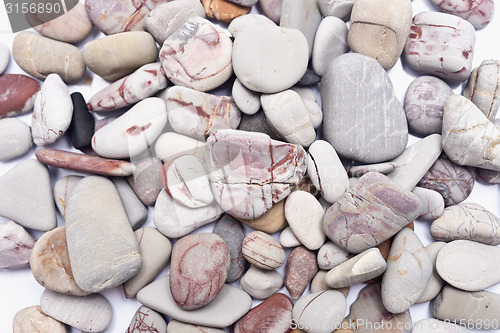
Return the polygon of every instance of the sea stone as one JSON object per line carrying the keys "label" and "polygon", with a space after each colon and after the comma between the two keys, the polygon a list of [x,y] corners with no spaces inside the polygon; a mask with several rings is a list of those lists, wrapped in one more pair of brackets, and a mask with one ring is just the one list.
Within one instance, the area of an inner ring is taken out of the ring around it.
{"label": "sea stone", "polygon": [[469,22],[456,16],[444,13],[434,12],[421,12],[414,16],[404,51],[406,60],[409,66],[421,73],[434,75],[444,79],[456,82],[462,82],[468,79],[472,69],[472,62],[475,39],[475,29]]}
{"label": "sea stone", "polygon": [[30,254],[35,243],[35,239],[20,225],[12,221],[8,221],[0,224],[0,269],[14,269],[27,267],[29,263]]}
{"label": "sea stone", "polygon": [[7,161],[26,154],[32,146],[31,128],[26,123],[16,118],[8,118],[4,119],[0,118],[0,147],[2,147],[0,154],[0,161]]}
{"label": "sea stone", "polygon": [[180,322],[175,320],[171,320],[168,325],[167,328],[168,332],[189,333],[223,333],[226,332],[222,329],[213,328],[209,327],[194,325]]}
{"label": "sea stone", "polygon": [[119,285],[133,277],[141,267],[141,260],[138,243],[134,235],[116,188],[111,181],[99,176],[89,176],[79,182],[68,201],[66,212],[66,234],[68,251],[75,281],[82,290],[90,292],[96,292]]}
{"label": "sea stone", "polygon": [[0,42],[0,75],[4,73],[8,66],[10,61],[10,49],[2,42]]}
{"label": "sea stone", "polygon": [[292,317],[292,312],[293,304],[289,297],[281,293],[276,293],[252,309],[244,316],[235,323],[234,328],[234,333],[249,333],[260,332],[264,333],[281,332],[288,332],[289,330]]}
{"label": "sea stone", "polygon": [[234,19],[240,16],[248,14],[251,10],[251,7],[243,6],[237,4],[232,1],[222,0],[201,0],[204,9],[207,16],[226,23],[230,23]]}
{"label": "sea stone", "polygon": [[145,332],[150,333],[167,333],[167,324],[161,315],[154,311],[142,305],[136,312],[126,332],[124,333],[138,333]]}
{"label": "sea stone", "polygon": [[167,162],[182,155],[187,154],[193,155],[203,160],[205,159],[205,142],[203,142],[175,132],[165,132],[156,140],[155,147],[156,156],[164,162]]}
{"label": "sea stone", "polygon": [[458,16],[468,21],[477,29],[483,28],[489,24],[493,17],[494,13],[494,0],[474,0],[470,1],[460,0],[450,1],[432,0],[432,3],[436,5],[443,12]]}
{"label": "sea stone", "polygon": [[96,153],[103,157],[112,158],[126,158],[139,155],[148,149],[160,134],[167,123],[167,113],[164,101],[159,98],[151,97],[140,102],[115,120],[98,130],[94,135],[92,139],[92,147]]}
{"label": "sea stone", "polygon": [[164,269],[170,258],[171,250],[172,247],[170,241],[158,231],[154,228],[150,227],[146,227],[135,231],[134,233],[138,243],[142,264],[141,268],[134,277],[127,281],[123,285],[125,296],[128,298],[134,298],[140,290],[154,280],[160,273]]}
{"label": "sea stone", "polygon": [[63,80],[68,83],[72,83],[79,80],[83,77],[85,70],[85,63],[81,52],[76,46],[51,39],[32,32],[25,31],[17,34],[13,41],[12,52],[13,57],[17,64],[26,72],[38,79],[43,80],[50,74],[53,73],[60,75]]}
{"label": "sea stone", "polygon": [[127,176],[127,180],[139,199],[147,206],[154,206],[158,196],[163,188],[160,179],[160,172],[162,165],[160,160],[152,156],[147,156],[142,156],[132,159],[132,163],[135,168],[133,175]]}
{"label": "sea stone", "polygon": [[166,75],[172,83],[201,91],[208,91],[216,88],[223,84],[232,74],[231,56],[232,50],[232,42],[222,29],[204,18],[198,17],[191,17],[175,32],[166,39],[160,52],[159,56]]}
{"label": "sea stone", "polygon": [[460,166],[449,160],[445,154],[442,154],[423,177],[418,184],[418,186],[438,192],[442,195],[446,206],[455,205],[465,200],[471,193],[475,183],[475,178],[473,168]]}
{"label": "sea stone", "polygon": [[31,306],[18,311],[15,315],[13,319],[13,333],[41,333],[45,332],[56,333],[67,333],[67,330],[64,324],[43,313],[40,306]]}
{"label": "sea stone", "polygon": [[259,0],[259,4],[264,14],[274,22],[274,23],[279,24],[280,20],[282,4],[282,0]]}
{"label": "sea stone", "polygon": [[431,315],[438,319],[445,320],[449,322],[458,322],[467,323],[469,329],[491,329],[498,330],[500,327],[500,295],[487,291],[471,292],[460,290],[448,285],[446,285],[441,292],[430,304]]}
{"label": "sea stone", "polygon": [[163,89],[167,88],[167,80],[161,64],[157,62],[158,63],[146,64],[127,76],[115,82],[96,93],[88,100],[87,106],[89,110],[97,112],[103,112],[113,110],[131,105],[153,95]]}
{"label": "sea stone", "polygon": [[207,161],[212,189],[216,200],[222,208],[236,218],[247,219],[255,219],[260,217],[276,203],[284,199],[290,192],[292,187],[298,184],[306,171],[306,157],[304,149],[298,145],[284,143],[272,140],[265,134],[231,130],[219,130],[210,136],[207,141]]}
{"label": "sea stone", "polygon": [[180,1],[172,1],[163,3],[162,5],[158,6],[150,12],[145,20],[145,25],[147,29],[153,36],[160,45],[163,45],[164,41],[184,24],[189,17],[198,16],[204,18],[205,16],[205,11],[200,1],[186,0],[182,0]]}
{"label": "sea stone", "polygon": [[432,273],[430,278],[422,294],[416,303],[423,303],[429,301],[433,299],[438,295],[442,288],[444,284],[444,280],[440,277],[436,269],[436,262],[437,256],[439,252],[446,244],[445,242],[434,242],[425,247],[425,248],[432,262]]}
{"label": "sea stone", "polygon": [[[232,60],[234,72],[241,83],[250,90],[265,93],[276,93],[288,89],[300,80],[307,68],[308,58],[308,46],[306,38],[299,30],[268,25],[257,25],[248,27],[240,32],[235,39],[233,47]],[[267,45],[274,45],[268,48]]]}
{"label": "sea stone", "polygon": [[427,285],[432,273],[432,262],[427,252],[415,232],[408,228],[404,228],[394,237],[387,262],[387,268],[383,276],[381,287],[382,301],[385,307],[389,312],[397,314],[405,312],[419,299]]}
{"label": "sea stone", "polygon": [[33,141],[37,146],[42,146],[54,143],[66,132],[70,125],[73,113],[73,105],[68,88],[59,75],[55,74],[49,74],[42,85],[40,91],[36,97],[34,106],[31,126]]}
{"label": "sea stone", "polygon": [[331,60],[342,54],[349,52],[349,46],[347,41],[348,31],[347,25],[339,18],[332,16],[328,16],[323,19],[319,25],[315,35],[314,44],[312,52],[312,66],[315,73],[321,76],[325,74]]}
{"label": "sea stone", "polygon": [[343,248],[352,253],[359,253],[369,248],[377,245],[390,238],[419,215],[421,210],[421,203],[417,196],[401,188],[384,175],[370,172],[361,177],[353,188],[346,193],[326,211],[323,220],[323,226],[326,236]]}
{"label": "sea stone", "polygon": [[351,14],[352,8],[356,0],[318,0],[318,5],[322,14],[324,17],[331,16],[337,17],[345,21],[349,19]]}
{"label": "sea stone", "polygon": [[302,245],[300,241],[297,238],[290,227],[289,225],[288,227],[287,227],[281,231],[279,241],[282,247],[294,247]]}
{"label": "sea stone", "polygon": [[244,238],[242,246],[242,253],[245,259],[252,264],[261,269],[268,270],[272,270],[282,266],[286,258],[285,252],[279,243],[272,236],[261,231],[253,231]]}
{"label": "sea stone", "polygon": [[[276,134],[272,130],[268,123],[265,115],[263,110],[252,115],[243,114],[241,120],[238,130],[250,132],[254,132],[263,133],[267,135],[274,140],[280,140]],[[260,97],[259,99],[259,105],[260,103]]]}
{"label": "sea stone", "polygon": [[322,79],[320,91],[323,105],[324,118],[323,123],[323,131],[325,138],[335,149],[339,155],[366,163],[375,163],[389,160],[401,154],[407,145],[408,133],[405,114],[400,102],[396,98],[390,79],[380,64],[372,58],[357,53],[347,53],[334,59]]}
{"label": "sea stone", "polygon": [[229,215],[226,215],[214,225],[213,232],[223,238],[228,246],[230,254],[230,266],[226,282],[231,283],[239,279],[242,274],[244,273],[247,263],[242,254],[242,246],[245,235],[242,227],[240,223]]}
{"label": "sea stone", "polygon": [[59,211],[64,219],[65,217],[65,212],[68,200],[73,190],[79,182],[84,177],[78,176],[74,176],[70,175],[65,177],[59,178],[55,183],[53,188],[54,200]]}
{"label": "sea stone", "polygon": [[242,85],[240,81],[236,78],[233,84],[232,91],[232,95],[235,103],[240,110],[242,112],[248,115],[252,115],[256,113],[260,110],[261,105],[260,98],[260,94],[252,91]]}
{"label": "sea stone", "polygon": [[342,321],[345,315],[347,305],[345,297],[338,291],[332,290],[327,290],[314,293],[301,297],[295,304],[292,311],[293,321],[300,327],[308,329],[309,332],[322,333],[329,333],[336,329]]}
{"label": "sea stone", "polygon": [[189,208],[174,201],[166,191],[162,189],[156,201],[153,218],[154,224],[159,231],[166,236],[172,238],[178,238],[186,235],[202,226],[214,221],[218,219],[222,213],[220,206],[214,202],[207,206],[199,208]]}
{"label": "sea stone", "polygon": [[284,284],[289,293],[291,298],[296,300],[301,297],[301,296],[318,271],[315,254],[303,246],[299,246],[292,251],[289,256],[286,265],[285,271]]}
{"label": "sea stone", "polygon": [[138,0],[140,1],[128,0],[123,1],[117,0],[87,0],[85,3],[87,13],[91,21],[104,33],[108,35],[129,31],[145,29],[145,19],[149,12],[159,5],[169,0]]}
{"label": "sea stone", "polygon": [[412,333],[468,333],[469,331],[468,329],[452,322],[448,322],[442,321],[432,318],[427,318],[421,320],[414,324],[412,331]]}
{"label": "sea stone", "polygon": [[170,124],[175,131],[181,134],[187,135],[199,140],[203,140],[216,131],[220,129],[236,129],[240,123],[241,117],[241,113],[231,97],[225,96],[219,96],[179,86],[169,88],[167,95],[166,105]]}
{"label": "sea stone", "polygon": [[[325,277],[327,273],[327,271],[320,270],[315,276],[311,282],[310,287],[311,294],[312,293],[314,293],[327,290],[333,290],[326,284],[325,279]],[[346,287],[344,288],[336,289],[332,289],[339,291],[346,299],[348,296],[350,291],[350,287]]]}
{"label": "sea stone", "polygon": [[[494,121],[496,117],[500,102],[498,98],[500,94],[500,61],[496,60],[489,59],[482,61],[481,65],[473,70],[467,83],[463,91],[463,95],[472,101],[485,115],[490,121]],[[486,0],[482,3],[490,2]]]}
{"label": "sea stone", "polygon": [[410,130],[419,135],[440,134],[442,129],[442,121],[444,105],[453,92],[449,85],[441,79],[431,76],[419,76],[409,86],[406,92],[404,102],[404,108]]}
{"label": "sea stone", "polygon": [[148,210],[142,202],[138,198],[128,183],[124,178],[120,177],[113,177],[111,180],[115,186],[120,196],[120,198],[124,207],[130,224],[133,230],[137,229],[145,223],[148,218]]}
{"label": "sea stone", "polygon": [[444,200],[440,193],[436,191],[416,186],[411,192],[420,198],[422,205],[422,210],[418,218],[420,219],[432,221],[442,216],[445,209],[445,205]]}
{"label": "sea stone", "polygon": [[276,24],[270,19],[266,16],[258,14],[248,14],[235,18],[228,26],[228,32],[235,38],[239,32],[245,28],[250,26],[261,25],[270,25],[275,26]]}
{"label": "sea stone", "polygon": [[27,76],[19,74],[5,74],[0,76],[0,118],[15,116],[29,112],[33,109],[35,98],[39,89],[39,85],[37,81]]}
{"label": "sea stone", "polygon": [[268,298],[282,288],[283,284],[283,278],[280,273],[275,270],[266,270],[260,269],[252,265],[247,271],[241,278],[240,282],[242,289],[248,293],[251,296],[257,299],[266,299]]}
{"label": "sea stone", "polygon": [[26,159],[16,164],[12,169],[4,173],[0,178],[0,215],[12,220],[27,228],[42,231],[47,231],[56,227],[57,223],[56,212],[52,197],[52,191],[49,172],[46,166],[34,159]]}
{"label": "sea stone", "polygon": [[353,256],[348,252],[334,243],[328,240],[319,250],[317,256],[317,260],[319,268],[323,270],[329,270],[344,262]]}
{"label": "sea stone", "polygon": [[99,294],[94,294],[86,296],[74,296],[61,294],[45,289],[41,296],[40,304],[42,312],[57,320],[82,331],[87,332],[102,332],[110,325],[113,315],[111,304],[105,297]]}
{"label": "sea stone", "polygon": [[[144,65],[155,62],[158,54],[158,50],[154,39],[149,33],[142,31],[131,31],[108,36],[89,42],[83,47],[82,51],[85,62],[89,70],[103,78],[104,80],[112,82],[122,78]],[[108,1],[104,2],[114,2],[114,0]]]}
{"label": "sea stone", "polygon": [[241,289],[225,284],[217,295],[212,301],[202,308],[193,310],[183,310],[176,304],[170,292],[169,277],[166,276],[155,281],[141,290],[137,295],[137,299],[146,306],[152,309],[160,312],[176,320],[196,325],[220,328],[230,326],[244,315],[250,310],[252,303],[251,297]]}
{"label": "sea stone", "polygon": [[248,226],[254,229],[265,232],[271,234],[282,230],[288,226],[285,216],[284,209],[284,201],[280,201],[272,206],[265,214],[260,217],[256,219],[244,219],[238,218],[239,221]]}
{"label": "sea stone", "polygon": [[69,135],[71,140],[71,144],[77,149],[81,150],[86,148],[90,148],[91,144],[91,140],[94,133],[95,121],[94,117],[88,111],[86,103],[84,98],[82,94],[78,92],[75,92],[70,95],[72,100],[73,108],[73,116],[69,127],[67,131]]}
{"label": "sea stone", "polygon": [[389,2],[382,0],[356,0],[352,9],[350,20],[351,24],[348,35],[348,42],[351,49],[355,52],[360,53],[375,58],[386,70],[392,68],[399,58],[404,48],[410,29],[412,14],[412,5],[410,0],[400,0]]}

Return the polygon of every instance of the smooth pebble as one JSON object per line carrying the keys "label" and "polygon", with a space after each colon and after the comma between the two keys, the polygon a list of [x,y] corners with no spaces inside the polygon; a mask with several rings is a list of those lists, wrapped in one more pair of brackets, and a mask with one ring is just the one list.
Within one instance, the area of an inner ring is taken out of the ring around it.
{"label": "smooth pebble", "polygon": [[331,241],[327,241],[319,250],[317,256],[317,260],[319,268],[323,270],[329,270],[344,262],[353,256],[348,252]]}
{"label": "smooth pebble", "polygon": [[328,16],[323,19],[319,25],[315,36],[313,49],[312,52],[312,66],[315,73],[321,76],[324,75],[329,65],[334,58],[349,51],[349,46],[347,41],[348,29],[344,21],[334,16]]}
{"label": "smooth pebble", "polygon": [[318,0],[318,5],[323,16],[325,17],[332,16],[337,17],[345,21],[349,19],[351,14],[352,8],[356,0]]}
{"label": "smooth pebble", "polygon": [[418,218],[429,221],[432,221],[442,216],[444,212],[445,208],[445,203],[443,198],[439,192],[421,187],[416,186],[412,191],[412,193],[419,197],[422,204],[422,210]]}
{"label": "smooth pebble", "polygon": [[[496,117],[500,104],[498,97],[500,93],[500,61],[491,59],[486,59],[481,64],[481,65],[473,70],[467,83],[463,91],[463,95],[472,101],[485,115],[490,121],[494,121]],[[483,2],[488,2],[487,0]]]}
{"label": "smooth pebble", "polygon": [[282,247],[288,247],[286,248],[294,247],[302,245],[300,241],[299,241],[290,227],[289,225],[288,227],[287,227],[281,231],[279,240]]}
{"label": "smooth pebble", "polygon": [[280,273],[275,270],[264,270],[256,267],[252,265],[245,273],[241,278],[240,282],[242,289],[248,293],[251,296],[257,299],[266,299],[275,293],[282,288],[283,284],[283,278]]}
{"label": "smooth pebble", "polygon": [[39,90],[39,82],[25,75],[17,74],[4,74],[0,76],[0,118],[11,117],[26,113],[32,111],[35,99]]}
{"label": "smooth pebble", "polygon": [[268,270],[272,270],[282,266],[286,258],[285,252],[279,243],[270,235],[261,231],[253,231],[244,237],[242,248],[242,253],[245,259],[252,264],[261,269]]}
{"label": "smooth pebble", "polygon": [[443,279],[439,275],[436,269],[436,261],[439,251],[447,244],[444,242],[438,242],[433,242],[425,247],[426,250],[432,262],[432,273],[430,278],[421,296],[416,302],[416,304],[427,302],[433,299],[438,295],[442,288],[445,283]]}
{"label": "smooth pebble", "polygon": [[284,284],[292,299],[296,300],[301,297],[301,296],[318,271],[315,254],[303,246],[299,246],[292,250],[286,263],[284,280]]}
{"label": "smooth pebble", "polygon": [[91,147],[91,140],[94,133],[95,119],[88,109],[84,98],[82,94],[78,92],[70,94],[73,106],[73,114],[70,125],[67,131],[69,135],[74,148],[82,150]]}
{"label": "smooth pebble", "polygon": [[10,61],[10,49],[2,42],[0,42],[0,75],[4,73],[8,66]]}
{"label": "smooth pebble", "polygon": [[0,269],[11,269],[24,268],[29,266],[30,254],[36,241],[22,226],[12,221],[8,221],[0,224]]}
{"label": "smooth pebble", "polygon": [[3,147],[0,151],[0,161],[6,161],[25,155],[31,148],[33,144],[30,127],[24,122],[16,118],[9,118],[1,119],[0,117],[0,147]]}
{"label": "smooth pebble", "polygon": [[260,98],[260,94],[252,91],[242,85],[240,81],[236,78],[233,84],[232,91],[232,95],[235,103],[241,112],[248,115],[252,115],[256,113],[260,110],[261,106]]}
{"label": "smooth pebble", "polygon": [[40,306],[31,306],[18,311],[15,315],[13,319],[13,333],[67,333],[67,330],[64,324],[43,313]]}

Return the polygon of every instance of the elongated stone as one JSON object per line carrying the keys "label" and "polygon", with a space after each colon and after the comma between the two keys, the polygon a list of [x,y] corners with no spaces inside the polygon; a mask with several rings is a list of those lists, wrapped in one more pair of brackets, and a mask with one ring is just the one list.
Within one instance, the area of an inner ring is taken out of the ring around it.
{"label": "elongated stone", "polygon": [[449,2],[445,2],[437,0],[431,0],[441,11],[458,16],[468,21],[477,29],[483,28],[489,24],[493,17],[494,11],[494,1],[490,0],[473,0],[471,1],[457,0]]}
{"label": "elongated stone", "polygon": [[338,328],[345,315],[347,304],[344,296],[339,291],[331,290],[327,290],[314,293],[301,297],[295,304],[292,312],[293,322],[299,326],[306,329],[310,332],[325,333],[329,333]]}
{"label": "elongated stone", "polygon": [[[251,297],[241,289],[225,284],[215,298],[203,308],[194,310],[183,310],[177,305],[173,299],[170,291],[169,276],[166,276],[155,281],[141,290],[136,297],[141,303],[150,308],[160,312],[176,320],[196,325],[220,328],[230,326],[244,315],[250,310],[252,303]],[[231,308],[231,312],[226,310]]]}
{"label": "elongated stone", "polygon": [[349,52],[349,46],[347,41],[348,31],[347,25],[339,18],[332,16],[326,16],[321,22],[318,27],[314,40],[314,45],[312,51],[312,66],[315,73],[321,76],[324,75],[331,60],[342,54]]}
{"label": "elongated stone", "polygon": [[204,139],[219,129],[237,129],[242,115],[231,97],[213,95],[188,88],[175,86],[167,91],[167,101],[166,105],[170,124],[175,131],[181,134],[187,135],[200,140]]}
{"label": "elongated stone", "polygon": [[273,204],[283,200],[290,192],[292,187],[299,183],[305,172],[306,166],[306,155],[302,147],[298,145],[288,144],[272,140],[266,134],[229,130],[219,130],[209,137],[207,141],[207,161],[212,189],[215,198],[222,208],[236,218],[249,219],[259,218],[271,208]]}
{"label": "elongated stone", "polygon": [[53,188],[54,200],[59,211],[64,219],[65,217],[65,212],[68,200],[73,190],[79,182],[84,177],[78,176],[67,176],[59,179],[55,183]]}
{"label": "elongated stone", "polygon": [[111,180],[115,186],[120,196],[121,200],[126,212],[129,222],[133,230],[137,229],[145,223],[148,217],[148,211],[144,204],[140,201],[136,195],[133,190],[125,179],[121,177],[113,177]]}
{"label": "elongated stone", "polygon": [[412,333],[468,333],[469,331],[468,329],[459,325],[449,322],[442,321],[432,318],[426,318],[428,319],[423,319],[414,324],[412,331]]}
{"label": "elongated stone", "polygon": [[66,232],[68,252],[75,281],[82,290],[90,292],[96,292],[119,285],[133,277],[141,267],[141,260],[138,243],[134,235],[118,193],[112,182],[103,177],[97,176],[89,176],[79,182],[68,201],[66,212]]}
{"label": "elongated stone", "polygon": [[[473,70],[467,83],[463,91],[463,95],[472,101],[485,115],[490,121],[494,121],[500,105],[498,97],[500,93],[500,61],[491,59],[486,59],[481,64],[481,65]],[[490,2],[487,0],[484,3]]]}
{"label": "elongated stone", "polygon": [[[332,289],[325,283],[325,277],[328,271],[320,270],[315,276],[311,282],[310,289],[311,293],[316,293],[321,291],[330,290]],[[350,287],[346,287],[344,288],[337,289],[333,289],[338,291],[345,297],[343,298],[347,298],[350,291]]]}
{"label": "elongated stone", "polygon": [[280,273],[275,270],[264,270],[256,267],[252,265],[242,277],[240,281],[241,287],[245,291],[251,296],[257,299],[266,299],[280,290],[283,285],[283,278]]}
{"label": "elongated stone", "polygon": [[105,297],[99,294],[94,294],[86,296],[75,296],[60,294],[47,289],[42,293],[40,302],[41,310],[47,315],[61,322],[86,332],[102,332],[110,325],[113,314],[111,305]]}
{"label": "elongated stone", "polygon": [[74,153],[72,152],[49,148],[43,148],[36,150],[35,155],[38,160],[44,164],[56,167],[86,172],[93,174],[112,176],[126,176],[131,175],[134,169],[133,165],[127,161],[106,159],[90,155]]}
{"label": "elongated stone", "polygon": [[60,322],[43,313],[40,306],[31,306],[18,311],[15,315],[13,319],[13,333],[36,333],[40,332],[63,333],[67,333],[66,327]]}
{"label": "elongated stone", "polygon": [[348,252],[334,243],[328,240],[319,250],[317,256],[317,260],[319,268],[323,270],[329,270],[344,262],[353,256]]}
{"label": "elongated stone", "polygon": [[282,247],[288,247],[288,248],[302,245],[300,241],[297,238],[290,227],[289,225],[288,227],[287,227],[281,231],[279,241]]}
{"label": "elongated stone", "polygon": [[213,232],[222,237],[228,246],[230,254],[230,265],[228,274],[226,279],[226,283],[231,283],[239,279],[246,269],[247,263],[243,256],[242,251],[243,240],[245,236],[244,231],[240,223],[229,215],[226,215],[214,225]]}
{"label": "elongated stone", "polygon": [[167,80],[160,62],[143,65],[132,73],[106,87],[93,95],[88,101],[87,106],[89,110],[97,112],[104,112],[128,106],[136,103],[148,97],[152,96],[161,90],[167,88]]}
{"label": "elongated stone", "polygon": [[233,85],[232,90],[232,95],[235,103],[240,110],[242,112],[248,115],[252,115],[256,113],[260,110],[261,105],[260,98],[260,93],[254,92],[242,85],[240,81],[236,78]]}
{"label": "elongated stone", "polygon": [[361,177],[353,188],[346,193],[326,211],[323,220],[323,226],[326,236],[343,248],[352,253],[359,253],[369,248],[377,245],[390,238],[419,215],[421,211],[421,203],[417,196],[401,188],[384,175],[370,172]]}
{"label": "elongated stone", "polygon": [[421,187],[416,186],[412,191],[412,193],[419,197],[422,204],[422,210],[418,218],[432,221],[442,216],[444,212],[445,208],[445,203],[443,198],[439,192]]}
{"label": "elongated stone", "polygon": [[160,178],[160,173],[162,165],[160,160],[148,154],[147,156],[142,155],[132,159],[134,169],[133,175],[127,176],[127,180],[139,199],[147,206],[154,206],[155,203],[163,187],[162,186]]}
{"label": "elongated stone", "polygon": [[286,264],[284,280],[284,284],[292,299],[299,299],[318,271],[318,267],[316,261],[315,254],[303,246],[300,246],[291,251]]}
{"label": "elongated stone", "polygon": [[26,123],[16,118],[11,118],[1,119],[0,117],[0,146],[3,148],[0,152],[0,161],[7,161],[26,154],[32,146],[31,129]]}
{"label": "elongated stone", "polygon": [[136,311],[126,332],[124,333],[139,333],[144,332],[167,333],[167,323],[160,314],[146,307],[142,306]]}
{"label": "elongated stone", "polygon": [[175,320],[171,320],[168,325],[167,328],[168,332],[191,333],[222,333],[226,332],[222,329],[213,328],[209,327],[202,326],[189,324],[180,322]]}
{"label": "elongated stone", "polygon": [[421,303],[429,301],[433,299],[438,295],[442,288],[445,282],[439,275],[436,269],[436,261],[439,251],[447,244],[443,242],[434,242],[426,246],[426,250],[432,262],[432,273],[428,283],[419,299],[418,299],[416,303]]}
{"label": "elongated stone", "polygon": [[37,81],[27,76],[19,74],[5,74],[0,76],[0,118],[15,116],[29,112],[33,109],[35,98],[39,89],[39,85]]}
{"label": "elongated stone", "polygon": [[77,149],[82,149],[87,148],[91,146],[91,140],[94,133],[94,129],[95,123],[94,117],[89,113],[84,98],[81,93],[75,92],[70,95],[72,100],[73,108],[73,116],[69,127],[67,131],[70,136],[71,142],[73,146]]}
{"label": "elongated stone", "polygon": [[0,224],[0,269],[14,269],[27,267],[29,263],[30,254],[35,243],[35,239],[20,225],[12,221],[8,221]]}
{"label": "elongated stone", "polygon": [[242,253],[245,259],[260,269],[268,270],[272,270],[282,266],[286,258],[285,252],[279,243],[270,235],[260,231],[253,231],[244,238],[242,248]]}

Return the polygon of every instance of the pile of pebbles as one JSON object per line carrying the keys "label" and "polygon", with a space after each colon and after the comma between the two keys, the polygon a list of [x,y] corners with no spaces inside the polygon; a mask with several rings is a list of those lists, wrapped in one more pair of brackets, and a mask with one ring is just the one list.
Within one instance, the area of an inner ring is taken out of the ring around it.
{"label": "pile of pebbles", "polygon": [[[486,290],[500,283],[500,219],[480,203],[468,200],[476,182],[500,184],[500,130],[495,119],[500,103],[500,55],[493,54],[474,69],[476,29],[487,29],[495,11],[493,0],[435,2],[434,10],[416,13],[410,0],[246,0],[184,0],[166,1],[86,0],[62,17],[15,36],[10,47],[0,43],[0,197],[0,278],[32,270],[29,282],[43,287],[32,306],[16,309],[8,319],[14,333],[55,332],[326,332],[465,332],[478,329],[500,329],[500,294]],[[403,69],[415,75],[402,100],[397,92],[402,86],[388,75],[403,60]],[[427,302],[431,318],[415,322],[410,310]],[[117,301],[135,307],[136,313],[123,323]],[[9,288],[32,288],[20,283]]]}

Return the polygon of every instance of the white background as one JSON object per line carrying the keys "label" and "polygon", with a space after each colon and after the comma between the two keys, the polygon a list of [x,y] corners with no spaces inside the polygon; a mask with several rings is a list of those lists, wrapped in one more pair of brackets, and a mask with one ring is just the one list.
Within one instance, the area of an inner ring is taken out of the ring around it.
{"label": "white background", "polygon": [[[26,307],[39,304],[41,294],[44,290],[34,279],[29,268],[16,270],[0,270],[0,332],[12,332],[12,319],[16,312]],[[126,330],[134,313],[140,305],[136,300],[129,300],[124,297],[121,286],[104,291],[103,295],[111,302],[114,314],[113,320],[106,332],[118,333]],[[482,61],[487,58],[500,59],[500,44],[499,40],[500,26],[500,20],[497,16],[485,29],[477,31],[473,62],[473,67],[479,66]],[[499,217],[500,213],[499,205],[500,193],[498,185],[487,185],[477,180],[471,196],[465,201],[481,204]],[[407,87],[418,74],[406,66],[402,66],[400,59],[395,66],[389,72],[398,98],[402,101]],[[105,86],[106,82],[87,71],[81,84],[69,86],[70,92],[79,91],[88,99],[95,92]],[[0,40],[11,47],[14,36],[11,32],[3,4],[3,0],[0,0]],[[434,240],[429,233],[429,222],[415,221],[415,229],[425,246]],[[414,322],[429,317],[428,303],[413,306],[410,310]],[[438,10],[427,0],[414,0],[413,5],[413,14],[428,10]],[[0,175],[11,169],[23,158],[34,158],[34,148],[27,156],[8,162],[0,162]],[[62,176],[78,173],[65,170],[58,170],[51,168],[52,183]],[[362,285],[352,287],[348,299],[348,305],[353,303]],[[90,36],[77,46],[81,48],[88,41],[103,36],[100,32],[94,29]],[[12,59],[6,73],[24,73]],[[54,146],[64,149],[70,149],[69,139],[65,137]],[[213,227],[212,223],[196,232],[211,232]],[[18,117],[30,125],[31,119],[31,114]],[[150,208],[150,217],[145,226],[152,226],[152,211]],[[455,93],[461,93],[462,86],[453,86]],[[500,293],[500,286],[495,286],[489,290]],[[59,227],[65,223],[58,213]],[[36,238],[40,237],[41,232],[31,232]],[[284,276],[284,266],[277,270]],[[412,137],[408,144],[415,142],[418,138]],[[159,276],[164,276],[168,271],[167,267]],[[0,216],[0,223],[8,220]],[[251,232],[250,228],[245,227],[246,233]],[[284,287],[279,292],[287,293]],[[279,233],[272,235],[279,239]],[[253,12],[258,12],[254,7]]]}

